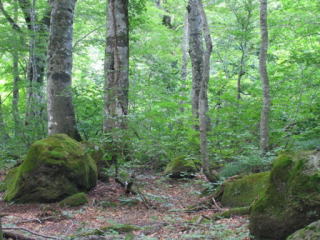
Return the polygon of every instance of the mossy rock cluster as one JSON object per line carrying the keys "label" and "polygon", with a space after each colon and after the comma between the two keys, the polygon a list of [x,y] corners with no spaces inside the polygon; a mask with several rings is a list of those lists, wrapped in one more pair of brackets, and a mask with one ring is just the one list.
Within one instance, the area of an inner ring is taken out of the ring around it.
{"label": "mossy rock cluster", "polygon": [[320,238],[320,220],[317,221],[310,224],[306,227],[297,231],[293,234],[288,237],[287,240],[319,240]]}
{"label": "mossy rock cluster", "polygon": [[194,175],[197,171],[197,168],[193,160],[189,159],[187,159],[183,156],[181,156],[173,159],[168,163],[165,170],[165,174],[172,178],[187,178],[194,177]]}
{"label": "mossy rock cluster", "polygon": [[250,232],[256,239],[271,240],[284,240],[291,234],[297,230],[304,227],[320,218],[320,152],[301,152],[299,153],[284,153],[277,158],[274,162],[266,192],[261,198],[252,205],[250,213]]}
{"label": "mossy rock cluster", "polygon": [[18,168],[16,167],[17,168],[12,168],[7,174],[5,179],[3,179],[5,180],[0,182],[0,192],[5,192],[7,189],[10,182],[12,182],[14,177],[16,173]]}
{"label": "mossy rock cluster", "polygon": [[75,207],[83,205],[87,203],[88,203],[88,198],[86,194],[82,192],[81,193],[77,193],[66,198],[59,203],[60,206],[63,207]]}
{"label": "mossy rock cluster", "polygon": [[267,184],[269,180],[270,172],[264,172],[260,173],[252,174],[244,176],[238,179],[228,180],[217,190],[221,191],[219,200],[220,200],[223,206],[230,207],[243,207],[251,205],[253,202],[263,195],[265,190],[266,190]]}
{"label": "mossy rock cluster", "polygon": [[42,203],[59,201],[78,192],[86,192],[96,185],[97,177],[97,168],[95,162],[86,152],[84,148],[81,144],[64,134],[58,134],[35,142],[30,148],[26,157],[20,166],[10,171],[5,180],[7,187],[4,197],[4,201],[13,201],[17,203],[37,202]]}

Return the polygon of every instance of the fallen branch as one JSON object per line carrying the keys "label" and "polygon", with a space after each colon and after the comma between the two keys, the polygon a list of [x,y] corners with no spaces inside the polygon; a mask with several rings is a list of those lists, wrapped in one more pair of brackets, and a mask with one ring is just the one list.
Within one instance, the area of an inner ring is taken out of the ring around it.
{"label": "fallen branch", "polygon": [[251,207],[248,206],[244,207],[232,208],[226,211],[219,213],[215,214],[212,216],[212,220],[216,220],[222,218],[229,218],[233,216],[241,216],[246,215],[250,213],[250,208]]}
{"label": "fallen branch", "polygon": [[139,195],[142,200],[143,203],[147,209],[153,208],[154,209],[155,209],[155,205],[154,207],[150,202],[144,195],[140,190],[138,186],[136,184],[137,191]]}
{"label": "fallen branch", "polygon": [[28,229],[20,227],[3,227],[2,229],[3,231],[10,230],[15,230],[24,231],[36,236],[42,237],[48,239],[53,239],[57,240],[61,239],[56,237],[44,235],[39,233],[34,232]]}
{"label": "fallen branch", "polygon": [[43,223],[46,221],[55,220],[56,220],[60,219],[56,216],[48,216],[50,217],[38,218],[30,219],[26,219],[19,221],[13,224],[17,225],[20,224],[33,222],[42,224]]}
{"label": "fallen branch", "polygon": [[36,238],[28,237],[17,233],[4,231],[3,234],[4,237],[8,239],[21,240],[37,240]]}
{"label": "fallen branch", "polygon": [[212,197],[212,201],[214,205],[217,209],[217,210],[222,211],[222,209],[217,203],[214,197]]}

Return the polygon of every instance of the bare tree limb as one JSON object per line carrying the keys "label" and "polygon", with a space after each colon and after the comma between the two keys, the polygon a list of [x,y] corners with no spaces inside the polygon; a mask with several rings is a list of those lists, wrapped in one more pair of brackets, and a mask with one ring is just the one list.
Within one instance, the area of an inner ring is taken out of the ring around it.
{"label": "bare tree limb", "polygon": [[27,232],[36,236],[42,237],[47,239],[51,239],[60,240],[61,238],[45,235],[38,233],[32,231],[28,229],[20,227],[3,227],[3,229],[2,227],[3,231],[10,230],[18,230]]}
{"label": "bare tree limb", "polygon": [[0,0],[0,10],[4,16],[7,20],[14,30],[20,33],[22,32],[20,27],[19,26],[7,12],[4,8],[2,1],[3,0]]}
{"label": "bare tree limb", "polygon": [[102,25],[98,27],[89,32],[81,37],[77,40],[75,42],[73,46],[73,50],[74,49],[79,45],[77,44],[81,44],[79,43],[84,40],[89,36],[97,31],[103,27],[105,26],[103,25]]}

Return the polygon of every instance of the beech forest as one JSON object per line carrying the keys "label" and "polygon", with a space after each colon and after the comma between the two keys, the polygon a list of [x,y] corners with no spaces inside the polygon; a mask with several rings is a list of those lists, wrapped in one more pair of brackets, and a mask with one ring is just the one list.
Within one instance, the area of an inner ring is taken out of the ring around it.
{"label": "beech forest", "polygon": [[320,0],[56,0],[0,0],[0,240],[171,240],[176,239],[197,240],[320,240]]}

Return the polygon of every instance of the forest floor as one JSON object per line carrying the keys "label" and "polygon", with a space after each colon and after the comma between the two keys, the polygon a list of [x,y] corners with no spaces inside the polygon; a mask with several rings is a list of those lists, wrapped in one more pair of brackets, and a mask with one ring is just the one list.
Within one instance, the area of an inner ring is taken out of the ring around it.
{"label": "forest floor", "polygon": [[[9,214],[2,219],[3,227],[10,231],[28,236],[32,239],[70,239],[70,236],[77,236],[71,239],[187,239],[249,240],[248,218],[237,216],[229,219],[209,220],[212,215],[218,211],[215,207],[198,211],[188,211],[188,207],[199,204],[203,200],[200,196],[204,181],[200,175],[193,179],[181,180],[174,180],[154,174],[145,174],[136,176],[136,185],[147,201],[141,201],[141,195],[131,196],[126,195],[121,187],[112,178],[108,184],[100,182],[89,194],[89,203],[81,207],[71,208],[62,208],[55,204],[8,204],[0,200],[0,211]],[[109,226],[111,230],[104,232],[102,236],[83,236],[83,234]],[[127,233],[122,224],[129,224],[135,227],[131,233]],[[21,229],[23,228],[47,237],[36,236]]]}

